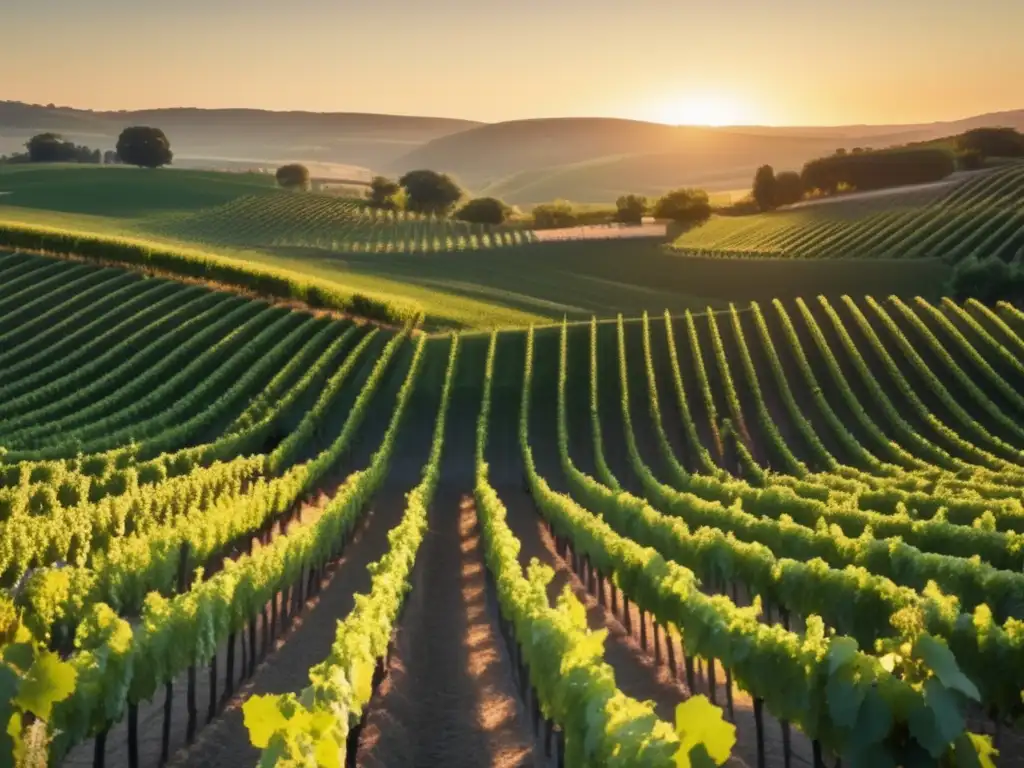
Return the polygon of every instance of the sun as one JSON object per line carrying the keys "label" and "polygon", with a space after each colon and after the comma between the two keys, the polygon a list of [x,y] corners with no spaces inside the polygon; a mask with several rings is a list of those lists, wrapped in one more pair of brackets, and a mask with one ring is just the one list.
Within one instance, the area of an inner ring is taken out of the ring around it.
{"label": "sun", "polygon": [[736,100],[724,95],[714,94],[704,94],[676,98],[663,104],[657,111],[657,120],[672,125],[717,126],[737,125],[741,123],[745,118],[743,106]]}

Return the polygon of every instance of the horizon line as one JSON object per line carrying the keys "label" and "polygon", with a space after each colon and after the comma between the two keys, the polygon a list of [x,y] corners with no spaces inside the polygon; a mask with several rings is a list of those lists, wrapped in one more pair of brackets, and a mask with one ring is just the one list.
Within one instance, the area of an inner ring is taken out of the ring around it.
{"label": "horizon line", "polygon": [[892,123],[809,123],[795,124],[767,123],[743,123],[716,125],[687,123],[677,123],[612,115],[568,115],[529,117],[491,121],[444,115],[431,115],[396,112],[336,111],[319,111],[303,109],[275,109],[264,107],[240,106],[207,107],[189,106],[164,106],[127,109],[105,109],[15,100],[0,100],[0,104],[19,104],[31,107],[98,114],[112,114],[161,111],[234,112],[260,112],[283,115],[291,114],[331,116],[343,115],[438,120],[474,123],[478,125],[497,125],[508,123],[548,120],[615,120],[679,128],[697,128],[715,130],[746,129],[804,129],[875,128],[946,124],[972,119],[1024,111],[1024,107],[969,114],[958,118],[925,120],[916,122]]}

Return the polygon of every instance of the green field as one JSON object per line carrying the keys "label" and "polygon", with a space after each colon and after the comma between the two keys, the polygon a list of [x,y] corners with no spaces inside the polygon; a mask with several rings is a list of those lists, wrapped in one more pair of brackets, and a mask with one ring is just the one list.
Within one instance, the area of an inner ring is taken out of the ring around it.
{"label": "green field", "polygon": [[949,185],[932,185],[917,191],[865,195],[862,199],[826,201],[805,207],[743,217],[717,216],[677,238],[672,247],[690,254],[744,258],[841,259],[863,258],[918,259],[941,259],[952,264],[971,257],[983,258],[993,256],[1009,262],[1024,248],[1024,165],[1016,164],[977,174],[964,181]]}
{"label": "green field", "polygon": [[571,319],[669,309],[675,312],[725,306],[727,302],[816,294],[867,293],[880,289],[902,295],[939,296],[949,270],[941,264],[908,264],[886,259],[858,265],[832,260],[793,262],[783,259],[767,261],[738,273],[732,264],[714,259],[684,257],[666,251],[658,241],[585,241],[515,245],[526,233],[503,231],[501,248],[489,233],[477,234],[447,222],[371,221],[354,203],[317,195],[297,195],[276,191],[265,176],[161,169],[0,166],[0,190],[12,193],[0,198],[0,221],[59,228],[71,232],[132,239],[156,247],[197,249],[241,263],[256,263],[336,283],[347,292],[359,292],[386,301],[417,304],[425,312],[427,329],[484,328]]}

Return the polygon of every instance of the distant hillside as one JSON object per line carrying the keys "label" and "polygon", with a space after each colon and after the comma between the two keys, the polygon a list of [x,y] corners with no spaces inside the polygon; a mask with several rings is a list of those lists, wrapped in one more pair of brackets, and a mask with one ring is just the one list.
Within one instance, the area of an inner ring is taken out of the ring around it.
{"label": "distant hillside", "polygon": [[653,195],[681,185],[697,185],[713,191],[737,189],[748,185],[757,166],[767,162],[779,168],[798,168],[806,161],[840,147],[882,147],[950,136],[981,125],[1005,125],[1024,128],[1024,110],[943,123],[904,126],[792,127],[736,127],[722,128],[680,127],[617,119],[537,119],[483,125],[436,139],[398,159],[388,170],[396,174],[421,166],[449,171],[471,189],[504,198],[510,203],[527,204],[563,197],[583,202],[608,202],[625,191]]}
{"label": "distant hillside", "polygon": [[59,107],[51,108],[14,102],[0,102],[0,153],[19,151],[27,137],[41,131],[57,131],[74,141],[105,149],[112,148],[122,128],[129,125],[146,124],[157,125],[167,132],[177,157],[183,160],[198,158],[211,167],[220,159],[255,165],[290,160],[301,160],[357,166],[367,169],[384,166],[403,154],[436,138],[480,125],[471,121],[452,119],[352,113],[275,112],[247,109],[222,109],[212,110],[177,108],[138,111],[100,112]]}
{"label": "distant hillside", "polygon": [[[608,202],[627,191],[655,197],[678,186],[698,186],[712,191],[735,190],[748,186],[756,166],[767,163],[779,168],[798,168],[807,160],[835,149],[835,139],[734,134],[710,129],[671,129],[684,132],[666,143],[671,145],[658,152],[656,145],[640,144],[656,151],[612,154],[569,164],[534,168],[484,183],[482,191],[517,204],[533,203],[563,197],[582,202]],[[524,167],[531,161],[522,157]]]}
{"label": "distant hillside", "polygon": [[290,160],[320,164],[315,174],[365,178],[375,171],[395,175],[420,167],[450,172],[474,193],[494,194],[513,204],[526,205],[562,197],[584,202],[608,202],[626,191],[654,195],[676,186],[695,185],[717,192],[747,187],[758,164],[796,169],[810,159],[843,147],[883,147],[951,136],[982,125],[1003,125],[1024,129],[1024,110],[970,117],[959,121],[910,125],[810,127],[678,127],[647,122],[607,118],[568,118],[521,120],[492,124],[453,119],[346,113],[277,112],[247,109],[164,109],[135,112],[101,112],[0,101],[0,153],[19,151],[29,135],[44,130],[58,131],[75,142],[110,149],[124,125],[144,123],[159,125],[169,134],[179,166],[241,170]]}

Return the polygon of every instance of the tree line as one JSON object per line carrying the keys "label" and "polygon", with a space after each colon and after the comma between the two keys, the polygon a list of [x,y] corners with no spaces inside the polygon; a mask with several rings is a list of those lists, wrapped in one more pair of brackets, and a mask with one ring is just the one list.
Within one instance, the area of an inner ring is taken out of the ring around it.
{"label": "tree line", "polygon": [[146,126],[126,127],[119,136],[114,150],[103,151],[69,141],[60,134],[52,132],[40,133],[30,138],[25,144],[26,152],[0,158],[0,162],[13,164],[22,163],[73,163],[96,164],[127,164],[142,167],[155,168],[172,163],[173,156],[168,139],[161,129]]}
{"label": "tree line", "polygon": [[818,194],[833,195],[843,191],[865,191],[938,181],[947,177],[958,169],[971,170],[982,168],[990,158],[1024,158],[1024,136],[1013,128],[983,127],[968,131],[955,138],[954,149],[922,144],[878,150],[858,147],[849,152],[841,148],[829,156],[814,159],[806,163],[800,172],[788,171],[777,173],[770,164],[759,167],[754,176],[751,197],[760,211],[767,211],[802,200],[805,196]]}
{"label": "tree line", "polygon": [[[413,170],[395,181],[379,175],[372,180],[368,198],[370,206],[386,209],[404,209],[423,214],[452,215],[457,219],[469,222],[498,225],[519,214],[518,210],[493,197],[472,198],[463,202],[466,194],[449,175],[429,170]],[[645,215],[689,224],[705,220],[712,212],[707,192],[696,189],[676,189],[655,200],[634,194],[623,195],[618,199],[614,210],[603,209],[589,210],[576,206],[563,199],[534,206],[528,216],[533,227],[542,229],[559,228],[614,221],[626,224],[639,224]]]}

